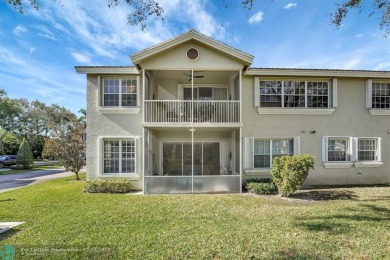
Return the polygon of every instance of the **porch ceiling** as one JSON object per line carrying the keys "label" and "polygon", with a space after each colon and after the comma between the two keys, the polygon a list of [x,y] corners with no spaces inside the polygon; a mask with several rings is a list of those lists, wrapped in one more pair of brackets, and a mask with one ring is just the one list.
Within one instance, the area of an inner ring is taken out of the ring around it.
{"label": "porch ceiling", "polygon": [[[195,71],[194,69],[194,74],[195,76],[199,75],[203,75],[205,77],[201,78],[195,78],[194,83],[204,83],[202,82],[221,80],[232,79],[236,77],[238,73],[238,71],[215,71],[199,70]],[[155,78],[164,79],[176,79],[184,82],[188,82],[189,77],[184,74],[190,75],[192,71],[186,70],[154,70],[151,75]]]}

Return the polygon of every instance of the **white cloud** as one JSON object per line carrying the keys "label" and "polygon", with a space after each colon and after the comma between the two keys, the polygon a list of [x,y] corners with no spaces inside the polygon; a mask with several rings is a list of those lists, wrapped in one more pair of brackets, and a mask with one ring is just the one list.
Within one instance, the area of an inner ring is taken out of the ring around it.
{"label": "white cloud", "polygon": [[287,5],[283,7],[284,9],[288,10],[296,7],[298,5],[295,3],[288,3]]}
{"label": "white cloud", "polygon": [[91,63],[91,57],[88,55],[80,53],[75,52],[71,53],[71,54],[76,61],[82,63]]}
{"label": "white cloud", "polygon": [[375,70],[390,70],[390,62],[382,62],[378,64],[374,69]]}
{"label": "white cloud", "polygon": [[27,28],[21,25],[19,25],[15,27],[13,31],[13,34],[17,35],[18,36],[19,36],[24,33],[28,31]]}
{"label": "white cloud", "polygon": [[363,37],[363,34],[359,34],[361,33],[354,35],[354,38],[359,38]]}
{"label": "white cloud", "polygon": [[34,52],[35,52],[37,48],[36,47],[33,47],[29,48],[29,52],[31,56]]}
{"label": "white cloud", "polygon": [[[42,36],[48,38],[51,36],[57,39],[64,33],[73,41],[77,42],[84,47],[90,48],[91,54],[110,58],[115,62],[128,62],[128,56],[125,56],[121,53],[129,49],[137,51],[171,38],[192,28],[208,36],[221,40],[225,39],[225,28],[209,12],[205,1],[201,0],[185,1],[187,0],[162,0],[158,3],[164,8],[164,22],[159,18],[152,18],[147,25],[146,31],[142,31],[139,27],[129,25],[126,23],[128,14],[132,11],[131,7],[126,4],[122,4],[118,7],[109,9],[104,2],[99,1],[91,5],[89,1],[68,0],[61,2],[61,6],[56,2],[47,2],[41,6],[40,13],[34,15],[43,21],[50,24],[50,28],[57,30],[56,34],[50,34],[46,31]],[[51,17],[59,17],[55,20]]]}
{"label": "white cloud", "polygon": [[355,69],[360,65],[362,60],[360,56],[356,56],[358,57],[352,57],[341,65],[341,69],[352,70],[350,69]]}
{"label": "white cloud", "polygon": [[249,18],[248,22],[251,24],[256,24],[263,20],[264,13],[261,11],[258,12]]}
{"label": "white cloud", "polygon": [[52,32],[47,26],[43,25],[36,25],[33,27],[37,29],[41,32],[38,33],[38,35],[44,38],[46,38],[54,41],[58,41],[58,39],[55,33]]}

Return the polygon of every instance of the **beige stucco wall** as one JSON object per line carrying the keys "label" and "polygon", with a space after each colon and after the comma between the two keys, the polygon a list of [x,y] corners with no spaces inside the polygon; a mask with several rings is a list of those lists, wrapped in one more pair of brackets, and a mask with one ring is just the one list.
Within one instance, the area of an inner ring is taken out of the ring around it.
{"label": "beige stucco wall", "polygon": [[[106,175],[102,175],[102,138],[109,138],[132,137],[138,138],[136,144],[138,148],[136,156],[139,159],[137,163],[137,170],[136,170],[138,177],[132,177],[133,183],[135,189],[142,189],[143,174],[141,170],[141,150],[143,129],[141,124],[142,120],[142,108],[140,113],[132,115],[126,114],[103,114],[99,109],[98,102],[99,98],[98,81],[98,77],[94,75],[89,75],[87,78],[87,159],[87,179],[106,178],[114,178],[114,176]],[[121,178],[123,177],[117,176],[115,178]],[[123,176],[124,179],[129,177]]]}
{"label": "beige stucco wall", "polygon": [[[332,185],[355,184],[367,184],[390,183],[390,135],[388,131],[390,128],[390,121],[388,116],[372,116],[365,107],[366,103],[366,79],[338,78],[338,105],[335,112],[331,115],[259,115],[254,106],[253,96],[254,96],[254,77],[244,77],[243,80],[243,113],[243,137],[271,138],[292,137],[300,137],[300,150],[301,154],[311,154],[316,157],[315,166],[315,170],[311,171],[305,185]],[[345,169],[325,169],[322,163],[322,145],[321,136],[341,136],[364,137],[382,137],[382,157],[383,165],[378,168],[358,168],[352,167]],[[244,174],[244,179],[256,177]],[[309,130],[315,130],[316,134],[311,134]]]}

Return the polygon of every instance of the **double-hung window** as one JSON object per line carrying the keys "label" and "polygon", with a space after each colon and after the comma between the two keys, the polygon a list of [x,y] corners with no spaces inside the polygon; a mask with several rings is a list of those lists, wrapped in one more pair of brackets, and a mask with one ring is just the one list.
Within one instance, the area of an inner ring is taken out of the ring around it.
{"label": "double-hung window", "polygon": [[273,140],[265,139],[254,139],[253,150],[253,168],[272,168],[272,163],[273,159],[280,156],[289,155],[294,155],[294,139],[271,139]]}
{"label": "double-hung window", "polygon": [[102,97],[103,97],[102,102],[103,107],[133,107],[137,106],[137,93],[138,95],[137,81],[136,77],[130,77],[128,78],[124,78],[110,79],[112,78],[103,79],[102,84],[103,82]]}
{"label": "double-hung window", "polygon": [[377,138],[357,138],[357,161],[378,161],[380,156],[379,153],[379,145],[378,147],[379,139]]}
{"label": "double-hung window", "polygon": [[103,142],[103,174],[117,174],[136,173],[136,143],[135,139],[104,139]]}
{"label": "double-hung window", "polygon": [[323,163],[326,168],[347,168],[353,165],[356,167],[377,167],[382,164],[381,161],[381,138],[375,137],[374,138],[368,137],[323,137]]}
{"label": "double-hung window", "polygon": [[375,109],[390,109],[390,83],[383,83],[375,82],[373,83],[372,84],[372,108]]}
{"label": "double-hung window", "polygon": [[341,138],[328,138],[327,149],[327,161],[333,162],[337,162],[348,161],[350,160],[349,148],[350,144],[349,138],[345,138],[339,137]]}
{"label": "double-hung window", "polygon": [[366,106],[369,111],[372,115],[390,115],[390,81],[381,81],[368,79],[366,85],[367,87]]}

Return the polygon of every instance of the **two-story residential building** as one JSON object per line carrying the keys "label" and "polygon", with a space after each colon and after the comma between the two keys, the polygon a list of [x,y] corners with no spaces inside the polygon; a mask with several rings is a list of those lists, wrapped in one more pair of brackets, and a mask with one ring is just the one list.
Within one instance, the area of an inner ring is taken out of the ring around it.
{"label": "two-story residential building", "polygon": [[254,68],[250,67],[253,56],[192,30],[177,37],[139,52],[131,56],[133,66],[126,67],[98,66],[78,66],[75,71],[87,75],[87,179],[128,179],[133,181],[134,187],[147,193],[199,193],[240,192],[245,179],[270,177],[272,161],[276,156],[298,154],[311,154],[316,157],[315,170],[311,171],[304,185],[382,184],[390,182],[390,72],[384,71]]}

